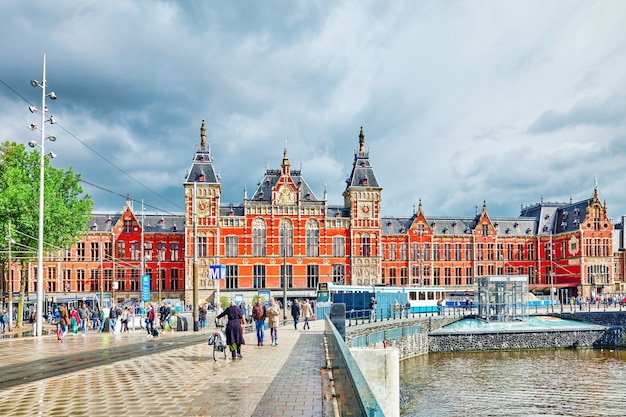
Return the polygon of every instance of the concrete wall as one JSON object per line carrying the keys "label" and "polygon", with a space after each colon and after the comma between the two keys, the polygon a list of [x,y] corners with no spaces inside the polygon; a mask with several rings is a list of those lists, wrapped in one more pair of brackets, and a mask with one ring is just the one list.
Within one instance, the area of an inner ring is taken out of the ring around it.
{"label": "concrete wall", "polygon": [[361,370],[379,404],[380,404],[385,417],[400,417],[400,406],[399,383],[400,385],[399,351],[393,348],[388,349],[351,348],[350,352]]}

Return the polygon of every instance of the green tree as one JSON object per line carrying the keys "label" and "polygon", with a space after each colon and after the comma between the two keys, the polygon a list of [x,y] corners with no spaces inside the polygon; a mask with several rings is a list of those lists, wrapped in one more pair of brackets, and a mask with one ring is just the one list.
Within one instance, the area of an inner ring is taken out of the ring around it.
{"label": "green tree", "polygon": [[[13,142],[5,142],[0,145],[0,231],[3,237],[1,245],[0,258],[2,265],[6,265],[8,255],[6,249],[9,222],[11,224],[13,245],[17,250],[15,261],[20,262],[21,271],[20,292],[18,307],[18,326],[20,326],[24,307],[24,296],[29,263],[37,260],[39,214],[40,154],[37,150],[28,153],[24,145]],[[93,204],[90,196],[85,194],[79,184],[80,175],[73,172],[71,167],[67,170],[51,166],[49,157],[44,156],[44,254],[55,253],[74,244],[87,230],[87,223],[91,215]]]}

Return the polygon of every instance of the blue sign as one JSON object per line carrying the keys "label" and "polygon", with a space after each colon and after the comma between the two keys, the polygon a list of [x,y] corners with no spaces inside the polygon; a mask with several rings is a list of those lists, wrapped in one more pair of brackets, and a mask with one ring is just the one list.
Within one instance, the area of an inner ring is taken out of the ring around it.
{"label": "blue sign", "polygon": [[225,265],[210,265],[210,277],[212,280],[216,280],[225,279],[226,277],[226,269]]}
{"label": "blue sign", "polygon": [[145,302],[149,302],[150,300],[150,275],[144,275],[142,276],[141,285],[141,301]]}

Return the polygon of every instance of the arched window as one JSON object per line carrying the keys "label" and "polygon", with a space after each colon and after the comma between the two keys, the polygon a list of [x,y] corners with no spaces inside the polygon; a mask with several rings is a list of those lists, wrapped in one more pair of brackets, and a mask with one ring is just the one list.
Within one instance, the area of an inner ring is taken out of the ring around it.
{"label": "arched window", "polygon": [[280,237],[279,241],[280,247],[279,251],[281,256],[293,256],[293,225],[289,220],[283,219],[280,224]]}
{"label": "arched window", "polygon": [[308,257],[315,257],[319,256],[319,226],[318,222],[314,219],[308,219],[306,227],[306,249]]}
{"label": "arched window", "polygon": [[266,256],[266,229],[265,222],[261,218],[257,218],[253,220],[252,226],[253,256]]}

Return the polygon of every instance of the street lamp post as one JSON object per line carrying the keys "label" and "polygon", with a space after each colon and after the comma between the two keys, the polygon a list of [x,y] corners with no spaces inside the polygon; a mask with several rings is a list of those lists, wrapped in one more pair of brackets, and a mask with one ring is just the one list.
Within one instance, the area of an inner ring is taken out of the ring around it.
{"label": "street lamp post", "polygon": [[286,224],[284,221],[281,228],[283,244],[283,320],[286,321],[287,317],[287,285],[288,287],[287,278],[287,265],[286,261],[287,255],[287,229]]}
{"label": "street lamp post", "polygon": [[[31,80],[31,86],[42,88],[42,101],[41,108],[37,110],[34,106],[28,107],[31,112],[39,111],[41,115],[41,124],[39,127],[33,124],[29,126],[30,131],[40,130],[41,134],[41,141],[39,144],[34,141],[29,141],[29,146],[34,148],[36,146],[40,148],[40,183],[38,233],[38,260],[36,290],[37,299],[36,310],[36,320],[34,336],[41,336],[43,327],[43,268],[44,219],[44,185],[45,151],[45,140],[55,141],[57,139],[53,136],[45,137],[45,122],[55,123],[51,115],[47,120],[46,117],[47,108],[45,103],[48,96],[52,100],[56,100],[56,94],[53,92],[46,94],[46,59],[44,53],[43,62],[43,74],[41,83],[35,80]],[[51,152],[47,155],[52,158],[57,156]]]}

